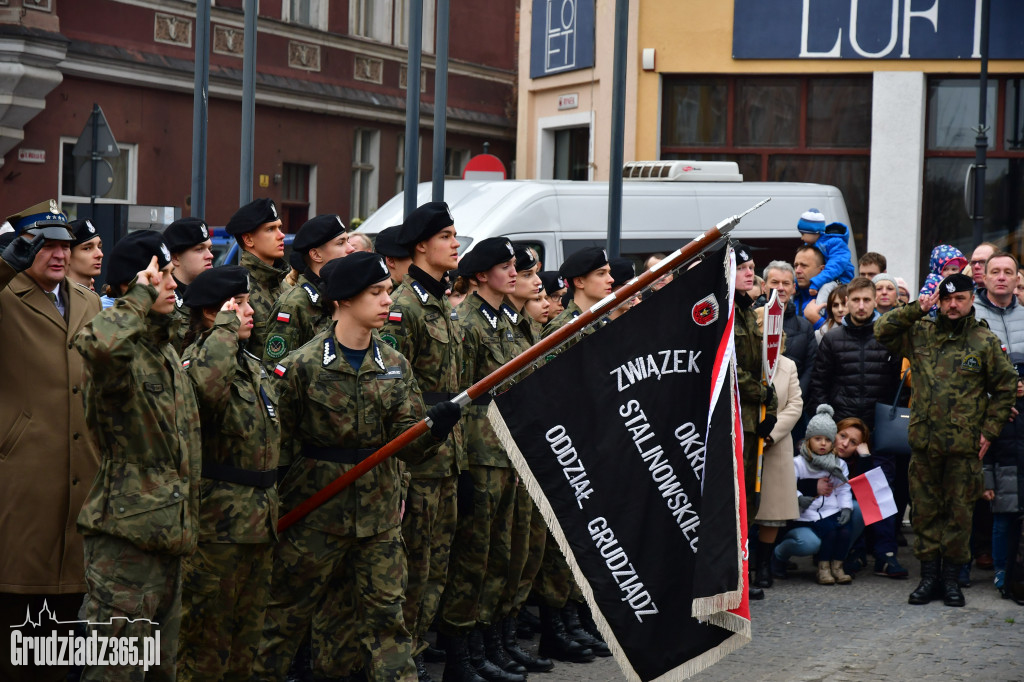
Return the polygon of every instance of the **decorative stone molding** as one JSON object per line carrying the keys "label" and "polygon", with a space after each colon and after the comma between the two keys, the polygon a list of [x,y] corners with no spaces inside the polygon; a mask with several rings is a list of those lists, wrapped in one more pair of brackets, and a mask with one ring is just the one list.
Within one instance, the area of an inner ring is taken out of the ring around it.
{"label": "decorative stone molding", "polygon": [[244,30],[226,26],[214,25],[212,42],[213,46],[213,52],[219,54],[240,57],[244,56]]}
{"label": "decorative stone molding", "polygon": [[354,72],[353,76],[355,80],[380,84],[383,82],[383,61],[378,59],[371,58],[363,56],[356,56],[354,60]]}
{"label": "decorative stone molding", "polygon": [[186,47],[192,47],[192,21],[183,17],[159,13],[154,14],[154,41],[161,43],[170,44]]}
{"label": "decorative stone molding", "polygon": [[[408,81],[408,66],[405,64],[401,64],[399,71],[399,87],[406,90]],[[426,70],[421,68],[420,75],[420,92],[426,92]]]}
{"label": "decorative stone molding", "polygon": [[302,70],[313,71],[321,71],[321,50],[320,46],[302,42],[291,40],[288,47],[288,63],[289,67]]}

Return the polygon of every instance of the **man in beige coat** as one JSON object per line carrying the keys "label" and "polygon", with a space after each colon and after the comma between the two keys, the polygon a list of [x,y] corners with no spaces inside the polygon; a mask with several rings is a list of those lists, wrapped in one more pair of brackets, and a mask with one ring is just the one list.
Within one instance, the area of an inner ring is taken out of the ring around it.
{"label": "man in beige coat", "polygon": [[[75,620],[85,591],[82,540],[75,521],[100,462],[86,424],[82,397],[83,369],[81,356],[70,347],[72,338],[102,307],[96,294],[66,278],[73,236],[55,202],[49,200],[8,218],[18,235],[0,256],[0,336],[5,350],[0,355],[0,593],[0,680],[64,680],[66,668],[11,667],[9,628],[25,622],[27,612],[37,623],[44,601],[56,620]],[[42,628],[24,634],[45,635],[51,626],[44,623]]]}

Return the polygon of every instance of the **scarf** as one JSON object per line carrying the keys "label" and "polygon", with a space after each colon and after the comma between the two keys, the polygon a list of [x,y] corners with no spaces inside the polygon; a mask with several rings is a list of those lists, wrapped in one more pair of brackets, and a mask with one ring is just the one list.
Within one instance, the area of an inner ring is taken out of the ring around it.
{"label": "scarf", "polygon": [[840,465],[838,456],[834,452],[830,452],[824,455],[818,455],[811,452],[805,442],[800,445],[800,454],[808,463],[809,468],[813,471],[823,471],[845,483],[849,482]]}

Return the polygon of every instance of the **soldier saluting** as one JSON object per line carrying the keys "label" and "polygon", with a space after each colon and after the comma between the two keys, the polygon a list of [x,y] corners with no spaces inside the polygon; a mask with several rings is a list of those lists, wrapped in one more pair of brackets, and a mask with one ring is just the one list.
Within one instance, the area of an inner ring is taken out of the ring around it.
{"label": "soldier saluting", "polygon": [[[915,536],[914,553],[921,562],[921,582],[908,598],[909,604],[925,604],[940,596],[947,606],[964,606],[965,600],[956,579],[962,565],[970,561],[970,539],[974,502],[981,496],[983,485],[981,460],[993,439],[999,435],[1015,402],[1017,374],[998,338],[973,315],[974,285],[971,276],[955,274],[946,277],[932,294],[920,296],[918,302],[889,312],[875,322],[875,336],[881,343],[910,361],[913,398],[908,430],[911,453],[909,477]],[[927,316],[937,300],[940,314],[934,319]]]}

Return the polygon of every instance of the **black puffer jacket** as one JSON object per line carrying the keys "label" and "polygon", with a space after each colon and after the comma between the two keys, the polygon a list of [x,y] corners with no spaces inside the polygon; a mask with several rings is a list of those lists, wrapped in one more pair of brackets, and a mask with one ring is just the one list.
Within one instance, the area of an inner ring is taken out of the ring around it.
{"label": "black puffer jacket", "polygon": [[1019,414],[1004,427],[999,437],[993,441],[983,460],[984,487],[995,491],[995,499],[992,503],[992,511],[996,513],[1014,513],[1024,510],[1024,398],[1017,398],[1016,405]]}
{"label": "black puffer jacket", "polygon": [[873,429],[875,405],[879,402],[891,404],[899,384],[901,359],[875,339],[874,323],[879,317],[877,313],[870,323],[860,326],[849,324],[847,319],[824,335],[819,345],[811,381],[809,404],[816,406],[826,402],[835,409],[835,422],[847,417],[859,417]]}

